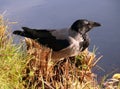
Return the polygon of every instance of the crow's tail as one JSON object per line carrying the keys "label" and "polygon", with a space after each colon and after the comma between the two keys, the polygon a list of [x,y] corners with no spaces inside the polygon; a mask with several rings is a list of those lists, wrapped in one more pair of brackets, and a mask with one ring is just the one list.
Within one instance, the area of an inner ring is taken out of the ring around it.
{"label": "crow's tail", "polygon": [[26,36],[25,35],[24,31],[17,30],[12,33],[14,34],[22,36]]}

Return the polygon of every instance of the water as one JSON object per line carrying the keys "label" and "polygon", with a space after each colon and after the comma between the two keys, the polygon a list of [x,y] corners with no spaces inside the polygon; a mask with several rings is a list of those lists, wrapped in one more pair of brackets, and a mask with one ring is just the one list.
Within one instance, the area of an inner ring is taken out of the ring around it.
{"label": "water", "polygon": [[96,28],[92,31],[90,32],[91,42],[89,49],[92,50],[93,46],[95,45],[98,49],[97,53],[96,53],[98,56],[103,55],[103,57],[98,63],[98,65],[104,69],[106,71],[104,72],[101,70],[100,70],[96,72],[100,75],[107,74],[115,70],[117,71],[115,72],[120,72],[120,38],[120,12],[120,0],[101,0],[103,1],[97,0],[30,0],[20,0],[15,1],[1,0],[0,3],[0,13],[6,11],[5,17],[6,16],[11,21],[16,21],[19,23],[15,25],[13,25],[13,30],[20,29],[20,27],[25,26],[27,26],[33,28],[63,28],[68,27],[76,20],[82,18],[99,22],[103,25],[102,26],[98,28]]}

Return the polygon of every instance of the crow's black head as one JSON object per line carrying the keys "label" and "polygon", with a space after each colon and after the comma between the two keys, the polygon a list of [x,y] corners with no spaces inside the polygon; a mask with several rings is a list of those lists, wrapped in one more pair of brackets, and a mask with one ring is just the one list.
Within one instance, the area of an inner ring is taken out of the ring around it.
{"label": "crow's black head", "polygon": [[76,21],[72,24],[71,29],[82,34],[84,34],[89,31],[91,30],[89,29],[93,29],[91,28],[101,26],[101,24],[97,22],[89,21],[85,19],[81,19]]}

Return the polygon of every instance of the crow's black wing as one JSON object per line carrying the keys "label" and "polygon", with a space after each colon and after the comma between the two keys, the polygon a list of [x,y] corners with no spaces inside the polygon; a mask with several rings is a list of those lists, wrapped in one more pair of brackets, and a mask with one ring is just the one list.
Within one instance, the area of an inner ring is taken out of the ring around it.
{"label": "crow's black wing", "polygon": [[53,49],[53,51],[58,51],[63,49],[69,46],[70,45],[68,40],[66,39],[55,39],[57,38],[50,33],[57,30],[53,30],[39,29],[31,29],[26,27],[22,27],[23,31],[17,30],[12,33],[14,34],[26,37],[33,39],[37,41],[41,44],[48,47]]}
{"label": "crow's black wing", "polygon": [[47,38],[52,37],[52,36],[51,32],[56,30],[52,30],[40,29],[41,30],[37,29],[31,29],[26,27],[22,27],[23,31],[17,30],[12,33],[14,34],[26,37],[34,39],[41,38]]}

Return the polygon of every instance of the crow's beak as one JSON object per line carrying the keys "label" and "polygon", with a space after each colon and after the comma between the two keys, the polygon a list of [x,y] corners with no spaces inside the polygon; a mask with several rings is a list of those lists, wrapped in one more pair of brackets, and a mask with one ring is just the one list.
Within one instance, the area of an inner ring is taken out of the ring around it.
{"label": "crow's beak", "polygon": [[98,27],[102,25],[101,24],[97,22],[94,22],[90,21],[88,26],[90,29],[94,27]]}
{"label": "crow's beak", "polygon": [[101,26],[101,24],[97,22],[93,22],[92,24],[94,28],[95,27]]}

